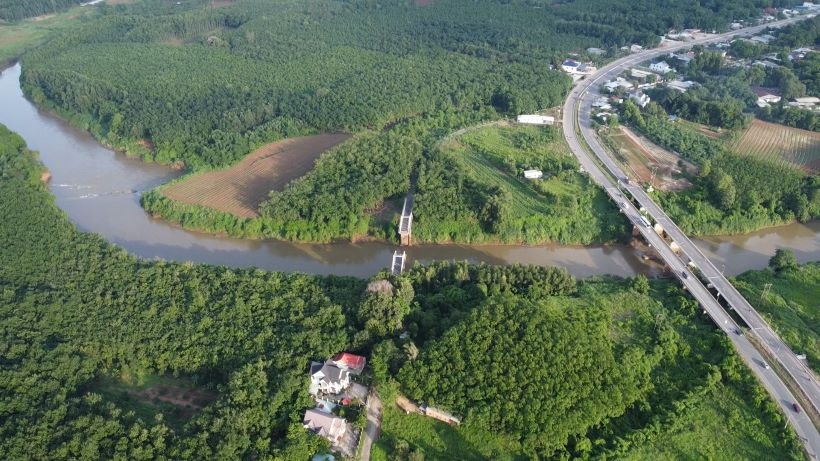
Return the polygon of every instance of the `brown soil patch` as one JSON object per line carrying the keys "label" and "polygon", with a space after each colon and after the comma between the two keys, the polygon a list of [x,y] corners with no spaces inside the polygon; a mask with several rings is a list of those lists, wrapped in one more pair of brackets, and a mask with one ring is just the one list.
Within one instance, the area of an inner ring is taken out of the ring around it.
{"label": "brown soil patch", "polygon": [[777,124],[754,120],[749,127],[730,147],[735,152],[742,155],[749,155],[776,162],[796,166],[811,174],[820,173],[820,133],[808,131]]}
{"label": "brown soil patch", "polygon": [[153,152],[155,148],[154,144],[151,140],[146,138],[139,141],[137,143],[148,150]]}
{"label": "brown soil patch", "polygon": [[[680,158],[632,131],[628,127],[621,126],[618,131],[610,135],[610,139],[615,145],[618,155],[623,162],[627,164],[626,172],[631,178],[644,183],[651,182],[652,186],[658,189],[668,191],[679,191],[689,188],[693,185],[686,179],[675,179],[674,176],[681,173],[681,167],[677,166]],[[684,161],[684,167],[689,174],[697,174],[697,166]]]}
{"label": "brown soil patch", "polygon": [[216,400],[217,396],[216,392],[194,388],[188,388],[166,385],[159,385],[136,392],[131,392],[131,395],[147,403],[152,404],[159,402],[168,403],[180,407],[183,418],[190,418],[195,413]]}
{"label": "brown soil patch", "polygon": [[350,138],[350,134],[324,134],[283,140],[263,146],[247,156],[229,169],[210,172],[193,176],[165,188],[163,192],[168,198],[189,204],[206,206],[244,218],[258,217],[257,209],[268,198],[270,191],[282,191],[288,182],[302,176],[312,169],[316,159],[324,152],[345,141]]}
{"label": "brown soil patch", "polygon": [[47,183],[52,179],[52,175],[49,171],[45,171],[41,173],[41,177],[40,178],[42,182]]}

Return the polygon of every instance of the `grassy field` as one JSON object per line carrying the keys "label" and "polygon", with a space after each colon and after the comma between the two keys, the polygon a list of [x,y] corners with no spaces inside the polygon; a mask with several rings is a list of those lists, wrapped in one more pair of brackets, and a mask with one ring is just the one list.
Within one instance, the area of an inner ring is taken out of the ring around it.
{"label": "grassy field", "polygon": [[820,133],[803,130],[765,122],[758,120],[754,120],[746,131],[735,141],[729,144],[730,149],[742,155],[749,155],[797,166],[810,173],[820,172]]}
{"label": "grassy field", "polygon": [[93,8],[77,7],[61,13],[34,18],[11,24],[0,24],[0,64],[11,61],[21,56],[24,52],[37,46],[45,41],[55,32],[70,26],[76,20],[93,12]]}
{"label": "grassy field", "polygon": [[185,379],[162,376],[148,376],[138,382],[134,379],[126,377],[108,377],[97,379],[93,391],[98,393],[108,400],[113,402],[134,413],[145,421],[153,421],[156,414],[161,413],[167,423],[174,427],[181,427],[190,417],[215,400],[217,396],[215,392],[197,387],[191,382]]}
{"label": "grassy field", "polygon": [[[816,371],[820,371],[820,302],[820,261],[803,265],[797,269],[776,273],[770,270],[756,271],[749,271],[737,277],[736,286],[741,292],[772,325],[786,343],[798,354],[806,354],[809,366]],[[767,284],[772,285],[765,297],[761,295]]]}
{"label": "grassy field", "polygon": [[778,459],[779,454],[778,444],[773,440],[770,431],[759,421],[759,412],[748,404],[749,396],[742,395],[738,390],[721,384],[717,389],[691,401],[682,415],[669,425],[663,428],[658,436],[636,446],[619,459],[639,461],[644,460],[698,459],[735,461],[733,460],[767,460]]}
{"label": "grassy field", "polygon": [[[416,229],[423,240],[445,241],[454,236],[472,235],[474,241],[535,244],[549,242],[574,243],[578,244],[611,241],[623,234],[617,209],[608,200],[603,192],[590,182],[587,176],[579,171],[577,160],[570,152],[559,129],[552,127],[514,126],[487,126],[444,141],[440,146],[441,152],[454,159],[463,176],[483,188],[503,191],[503,217],[492,235],[473,222],[473,228],[467,229],[467,219],[452,223],[420,219]],[[543,171],[543,178],[534,180],[524,179],[523,172],[529,168]]]}
{"label": "grassy field", "polygon": [[189,204],[204,206],[245,218],[257,217],[258,206],[267,199],[272,190],[282,190],[288,182],[302,176],[312,169],[315,161],[322,153],[350,138],[348,134],[323,134],[284,140],[265,145],[250,154],[231,168],[193,175],[163,188],[162,193],[170,199]]}

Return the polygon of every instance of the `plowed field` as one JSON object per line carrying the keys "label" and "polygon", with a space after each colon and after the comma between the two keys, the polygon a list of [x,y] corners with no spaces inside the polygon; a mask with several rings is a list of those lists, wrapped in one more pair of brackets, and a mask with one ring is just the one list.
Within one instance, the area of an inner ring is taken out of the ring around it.
{"label": "plowed field", "polygon": [[315,161],[322,153],[350,138],[349,134],[323,134],[284,140],[266,145],[253,152],[231,168],[195,175],[165,188],[162,193],[171,199],[190,204],[205,206],[246,218],[256,217],[259,205],[268,198],[269,193],[274,190],[282,190],[288,182],[305,174],[312,169]]}
{"label": "plowed field", "polygon": [[730,146],[732,150],[742,155],[750,155],[797,166],[810,173],[820,173],[820,133],[754,120],[750,126],[737,141]]}

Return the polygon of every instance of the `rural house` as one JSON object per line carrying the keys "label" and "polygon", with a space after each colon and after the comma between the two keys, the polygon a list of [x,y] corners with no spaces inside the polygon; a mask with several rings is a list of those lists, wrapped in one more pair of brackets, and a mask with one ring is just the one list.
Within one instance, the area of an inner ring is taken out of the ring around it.
{"label": "rural house", "polygon": [[355,375],[360,375],[365,366],[366,361],[365,357],[345,352],[341,352],[327,362],[331,363],[339,368]]}
{"label": "rural house", "polygon": [[330,361],[324,363],[318,362],[312,362],[310,369],[311,384],[309,390],[312,395],[316,395],[321,392],[327,394],[337,394],[349,387],[350,383],[349,372],[336,366]]}
{"label": "rural house", "polygon": [[347,431],[347,423],[344,419],[314,409],[306,410],[303,420],[303,424],[305,428],[320,436],[325,438],[332,442],[337,442],[341,440]]}
{"label": "rural house", "polygon": [[525,114],[517,116],[517,122],[522,124],[543,125],[553,125],[555,121],[555,118],[551,116],[546,116],[534,114]]}
{"label": "rural house", "polygon": [[759,87],[753,87],[752,89],[757,97],[757,105],[762,108],[767,107],[771,104],[780,102],[782,98],[775,89]]}
{"label": "rural house", "polygon": [[650,64],[650,70],[659,74],[664,75],[672,71],[672,67],[668,65],[664,60],[659,62]]}

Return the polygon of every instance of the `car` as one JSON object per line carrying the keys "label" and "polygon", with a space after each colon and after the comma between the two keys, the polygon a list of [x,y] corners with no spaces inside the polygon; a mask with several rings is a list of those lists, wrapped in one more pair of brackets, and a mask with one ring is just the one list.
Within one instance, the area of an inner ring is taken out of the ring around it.
{"label": "car", "polygon": [[766,369],[770,369],[770,366],[765,362],[761,362],[762,366]]}
{"label": "car", "polygon": [[736,328],[734,331],[736,335],[741,336],[743,336],[743,334],[741,330]]}
{"label": "car", "polygon": [[688,273],[684,270],[681,271],[681,276],[685,279],[689,278],[688,277]]}
{"label": "car", "polygon": [[800,413],[800,408],[799,406],[796,402],[792,404],[792,407],[795,412],[796,413]]}

